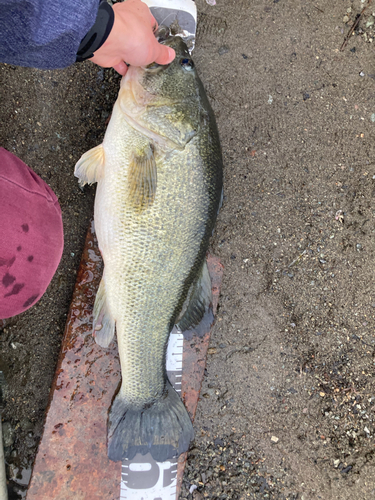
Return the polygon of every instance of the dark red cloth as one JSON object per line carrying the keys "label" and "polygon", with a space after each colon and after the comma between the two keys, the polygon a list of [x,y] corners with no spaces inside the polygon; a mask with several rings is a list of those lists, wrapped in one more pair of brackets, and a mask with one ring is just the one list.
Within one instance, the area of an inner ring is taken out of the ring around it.
{"label": "dark red cloth", "polygon": [[7,150],[0,148],[0,319],[8,318],[24,311],[37,302],[45,292],[59,264],[63,249],[63,231],[61,211],[57,198],[51,188],[22,161]]}

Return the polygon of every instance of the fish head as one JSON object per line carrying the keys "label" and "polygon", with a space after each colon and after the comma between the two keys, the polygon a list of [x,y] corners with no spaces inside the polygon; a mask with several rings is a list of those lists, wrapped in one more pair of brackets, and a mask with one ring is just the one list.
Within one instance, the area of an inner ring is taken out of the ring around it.
{"label": "fish head", "polygon": [[168,36],[161,42],[174,49],[176,53],[175,59],[169,65],[161,65],[153,63],[143,67],[131,66],[122,80],[119,96],[120,107],[125,117],[130,124],[157,142],[180,149],[184,149],[185,145],[198,134],[202,117],[202,108],[200,96],[201,84],[187,46],[179,36]]}

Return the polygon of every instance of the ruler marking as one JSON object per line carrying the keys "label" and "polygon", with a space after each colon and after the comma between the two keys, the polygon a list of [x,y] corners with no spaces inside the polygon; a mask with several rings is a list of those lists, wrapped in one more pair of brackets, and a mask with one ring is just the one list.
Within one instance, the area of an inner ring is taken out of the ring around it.
{"label": "ruler marking", "polygon": [[[131,461],[127,460],[122,463],[121,479],[120,500],[138,500],[142,498],[149,500],[156,498],[160,498],[165,499],[170,498],[175,500],[177,491],[177,481],[178,459],[169,460],[170,466],[165,463],[157,463],[149,456],[143,460],[139,456]],[[167,351],[166,370],[171,382],[177,393],[181,396],[182,375],[183,361],[183,351],[184,339],[182,334],[177,331],[170,335]],[[154,476],[151,475],[151,483],[155,477],[155,484],[144,489],[142,481],[148,476],[146,471],[142,472],[138,477],[139,472],[134,472],[130,467],[132,463],[137,464],[139,459],[139,463],[150,463]],[[163,482],[168,476],[171,483],[167,486],[163,488]],[[128,487],[131,483],[132,488]]]}

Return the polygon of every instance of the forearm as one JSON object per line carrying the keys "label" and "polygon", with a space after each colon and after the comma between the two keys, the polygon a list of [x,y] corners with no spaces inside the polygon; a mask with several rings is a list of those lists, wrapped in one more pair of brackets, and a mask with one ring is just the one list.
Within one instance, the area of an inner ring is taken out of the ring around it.
{"label": "forearm", "polygon": [[31,0],[0,0],[0,61],[11,64],[34,67],[45,69],[63,68],[75,62],[77,51],[82,39],[90,29],[95,21],[99,4],[98,0]]}

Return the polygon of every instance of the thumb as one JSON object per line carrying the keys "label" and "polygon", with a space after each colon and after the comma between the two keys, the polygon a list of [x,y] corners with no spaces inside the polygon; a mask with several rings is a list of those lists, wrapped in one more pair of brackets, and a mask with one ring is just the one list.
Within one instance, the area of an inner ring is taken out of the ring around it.
{"label": "thumb", "polygon": [[164,45],[158,44],[159,46],[159,53],[154,62],[161,65],[166,65],[172,62],[174,59],[176,55],[174,49],[171,48]]}

